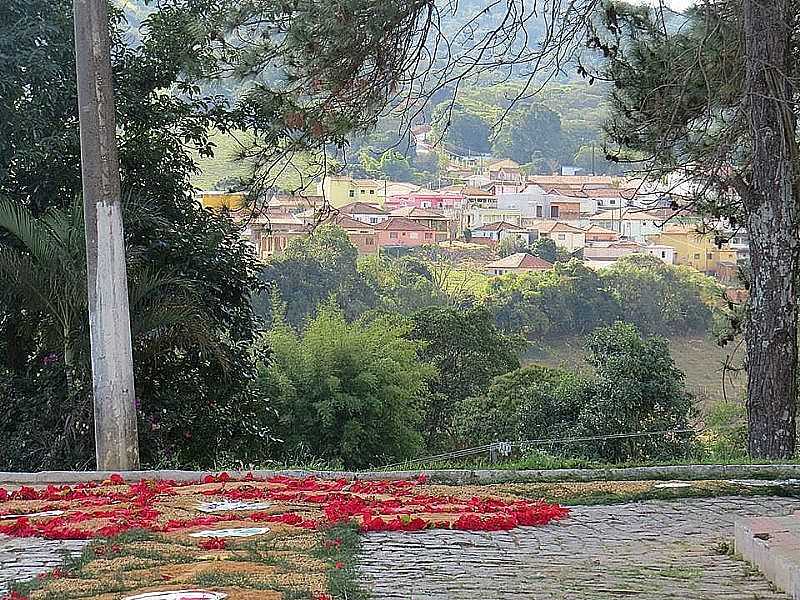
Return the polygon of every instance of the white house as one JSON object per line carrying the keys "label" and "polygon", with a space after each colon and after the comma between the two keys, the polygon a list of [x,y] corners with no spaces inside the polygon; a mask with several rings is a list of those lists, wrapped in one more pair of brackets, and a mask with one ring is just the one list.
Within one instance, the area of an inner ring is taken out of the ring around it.
{"label": "white house", "polygon": [[617,232],[623,237],[642,243],[646,242],[646,236],[656,234],[661,231],[661,220],[653,214],[640,210],[628,208],[619,208],[621,209],[608,210],[589,217],[588,220],[591,225],[596,225]]}
{"label": "white house", "polygon": [[362,202],[356,202],[340,207],[339,212],[346,215],[355,220],[366,224],[373,225],[381,223],[389,218],[389,213],[375,205]]}

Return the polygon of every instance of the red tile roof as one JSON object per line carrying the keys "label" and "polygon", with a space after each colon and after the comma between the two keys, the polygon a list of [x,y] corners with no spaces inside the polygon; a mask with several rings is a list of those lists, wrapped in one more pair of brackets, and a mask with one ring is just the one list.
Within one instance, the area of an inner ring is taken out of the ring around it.
{"label": "red tile roof", "polygon": [[517,253],[487,264],[484,268],[501,269],[520,269],[543,270],[547,270],[553,267],[553,264],[539,257],[526,253]]}
{"label": "red tile roof", "polygon": [[390,217],[389,219],[379,224],[375,225],[375,229],[397,231],[421,231],[430,232],[434,230],[419,223],[403,217]]}

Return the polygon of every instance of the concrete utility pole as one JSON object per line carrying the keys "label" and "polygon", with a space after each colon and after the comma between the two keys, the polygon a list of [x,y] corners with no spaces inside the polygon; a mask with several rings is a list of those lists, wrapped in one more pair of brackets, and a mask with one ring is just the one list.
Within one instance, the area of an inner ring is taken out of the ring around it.
{"label": "concrete utility pole", "polygon": [[74,0],[74,13],[82,173],[86,234],[87,270],[97,467],[101,470],[134,470],[139,468],[139,456],[126,266],[121,205],[121,187],[117,144],[110,50],[109,26],[106,0]]}

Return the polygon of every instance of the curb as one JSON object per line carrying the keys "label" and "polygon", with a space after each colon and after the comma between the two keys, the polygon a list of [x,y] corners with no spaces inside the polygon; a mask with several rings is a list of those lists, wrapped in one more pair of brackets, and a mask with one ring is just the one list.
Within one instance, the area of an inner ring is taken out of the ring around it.
{"label": "curb", "polygon": [[[240,478],[250,472],[259,480],[277,476],[299,477],[313,477],[328,479],[393,480],[399,481],[416,479],[423,472],[431,483],[459,485],[484,485],[505,483],[623,481],[648,480],[705,480],[767,479],[773,480],[800,479],[800,464],[775,465],[766,464],[762,465],[682,465],[647,467],[595,469],[519,470],[488,469],[468,470],[370,471],[366,472],[293,470],[272,470],[228,471],[232,478]],[[115,471],[44,471],[33,473],[0,472],[0,485],[27,485],[70,484],[107,480]],[[159,470],[122,472],[128,480],[148,479],[152,480],[199,481],[212,471]]]}

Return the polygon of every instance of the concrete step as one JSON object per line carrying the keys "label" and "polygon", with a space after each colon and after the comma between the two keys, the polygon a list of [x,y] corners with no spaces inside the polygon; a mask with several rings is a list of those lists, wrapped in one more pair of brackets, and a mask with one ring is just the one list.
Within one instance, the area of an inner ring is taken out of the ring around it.
{"label": "concrete step", "polygon": [[770,517],[740,518],[735,521],[735,548],[737,553],[760,570],[777,588],[787,593],[795,600],[800,600],[800,511],[796,511],[793,515],[782,517]]}

